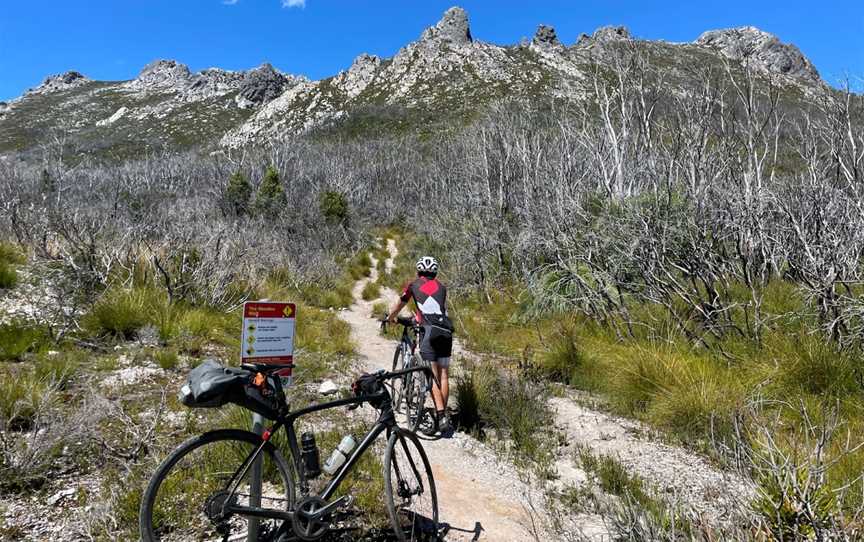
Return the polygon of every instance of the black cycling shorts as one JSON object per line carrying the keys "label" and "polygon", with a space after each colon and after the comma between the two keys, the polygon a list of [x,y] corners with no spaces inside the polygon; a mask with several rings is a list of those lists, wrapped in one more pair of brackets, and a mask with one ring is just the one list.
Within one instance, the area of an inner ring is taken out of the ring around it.
{"label": "black cycling shorts", "polygon": [[420,350],[420,357],[426,361],[435,362],[451,357],[453,338],[452,332],[437,326],[423,325],[421,329]]}

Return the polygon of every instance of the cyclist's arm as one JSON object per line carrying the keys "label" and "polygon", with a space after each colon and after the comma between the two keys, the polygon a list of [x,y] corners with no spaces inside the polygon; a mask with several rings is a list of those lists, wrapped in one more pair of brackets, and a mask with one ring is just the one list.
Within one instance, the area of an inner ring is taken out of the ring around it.
{"label": "cyclist's arm", "polygon": [[387,320],[392,323],[396,323],[396,319],[402,309],[406,306],[407,302],[403,301],[400,299],[393,307],[388,315]]}
{"label": "cyclist's arm", "polygon": [[395,323],[397,317],[401,311],[407,304],[412,296],[410,287],[411,283],[410,280],[403,289],[400,295],[399,300],[392,308],[387,318],[388,322]]}

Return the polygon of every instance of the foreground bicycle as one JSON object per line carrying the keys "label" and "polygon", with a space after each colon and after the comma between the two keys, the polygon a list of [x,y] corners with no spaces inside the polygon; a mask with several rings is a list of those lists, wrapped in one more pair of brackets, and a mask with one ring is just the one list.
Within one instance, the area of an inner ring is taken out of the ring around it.
{"label": "foreground bicycle", "polygon": [[[332,530],[353,498],[347,495],[331,500],[346,476],[380,435],[387,434],[387,444],[384,456],[384,478],[386,507],[396,538],[401,541],[438,540],[438,503],[433,475],[426,453],[415,434],[397,426],[386,382],[413,373],[430,371],[425,367],[416,367],[394,372],[379,372],[361,377],[353,385],[354,396],[314,405],[291,413],[277,371],[287,366],[245,365],[240,369],[226,368],[210,362],[208,370],[218,378],[223,374],[242,383],[242,389],[232,384],[230,397],[212,399],[215,403],[233,402],[275,420],[275,425],[261,435],[241,430],[215,430],[188,440],[179,446],[158,468],[143,495],[140,510],[140,533],[143,541],[240,540],[249,533],[249,518],[260,518],[261,524],[257,539],[264,542],[315,541]],[[341,407],[356,408],[367,402],[380,412],[377,421],[354,449],[345,452],[344,463],[332,470],[332,477],[318,494],[311,494],[309,481],[320,475],[317,449],[304,433],[301,447],[294,428],[297,419],[310,413]],[[292,462],[287,461],[270,439],[284,426]],[[184,405],[189,403],[191,377],[181,393]],[[199,400],[194,406],[216,406]]]}
{"label": "foreground bicycle", "polygon": [[[408,372],[400,378],[394,378],[390,380],[389,385],[393,399],[394,411],[405,413],[408,427],[413,431],[419,431],[425,435],[430,436],[434,434],[436,429],[433,416],[426,406],[427,398],[431,398],[431,392],[434,379],[432,375],[429,362],[422,359],[416,352],[420,332],[420,327],[415,318],[399,316],[396,322],[403,327],[402,334],[394,354],[391,370],[396,371],[418,367],[430,370]],[[386,318],[381,320],[381,328],[385,331],[388,322]]]}

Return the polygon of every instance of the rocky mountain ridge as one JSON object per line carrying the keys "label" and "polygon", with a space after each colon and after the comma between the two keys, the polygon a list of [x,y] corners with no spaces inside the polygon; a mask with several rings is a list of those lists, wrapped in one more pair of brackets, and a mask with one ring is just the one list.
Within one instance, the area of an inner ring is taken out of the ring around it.
{"label": "rocky mountain ridge", "polygon": [[[752,27],[707,31],[690,45],[638,40],[624,27],[609,26],[581,36],[575,44],[562,44],[553,26],[540,25],[530,41],[506,47],[474,38],[466,12],[457,6],[446,11],[441,19],[387,60],[365,53],[357,56],[351,66],[332,77],[316,81],[283,73],[268,64],[244,72],[212,68],[193,73],[186,65],[173,60],[158,60],[146,66],[134,80],[114,83],[94,81],[75,71],[50,77],[9,104],[0,103],[0,152],[25,151],[41,141],[49,130],[63,130],[90,142],[89,147],[113,152],[118,144],[133,148],[214,146],[235,147],[296,134],[317,127],[346,123],[389,123],[385,128],[428,124],[476,109],[500,97],[578,97],[578,87],[593,63],[603,64],[615,48],[627,43],[649,52],[652,57],[662,59],[670,72],[684,72],[689,67],[731,60],[746,65],[765,76],[775,78],[785,85],[813,89],[825,87],[813,65],[794,45],[782,43],[777,37]],[[133,136],[131,140],[104,143],[104,128],[111,126],[113,140],[117,133]]]}

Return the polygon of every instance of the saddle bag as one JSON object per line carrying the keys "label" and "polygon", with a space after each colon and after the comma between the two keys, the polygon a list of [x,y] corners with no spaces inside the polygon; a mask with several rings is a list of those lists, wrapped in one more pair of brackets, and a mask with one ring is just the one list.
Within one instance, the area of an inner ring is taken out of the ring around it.
{"label": "saddle bag", "polygon": [[281,405],[277,398],[276,384],[273,380],[278,375],[265,375],[238,368],[224,366],[213,360],[207,360],[190,372],[186,383],[182,386],[178,397],[182,404],[191,408],[217,408],[231,402],[274,421],[278,417]]}

